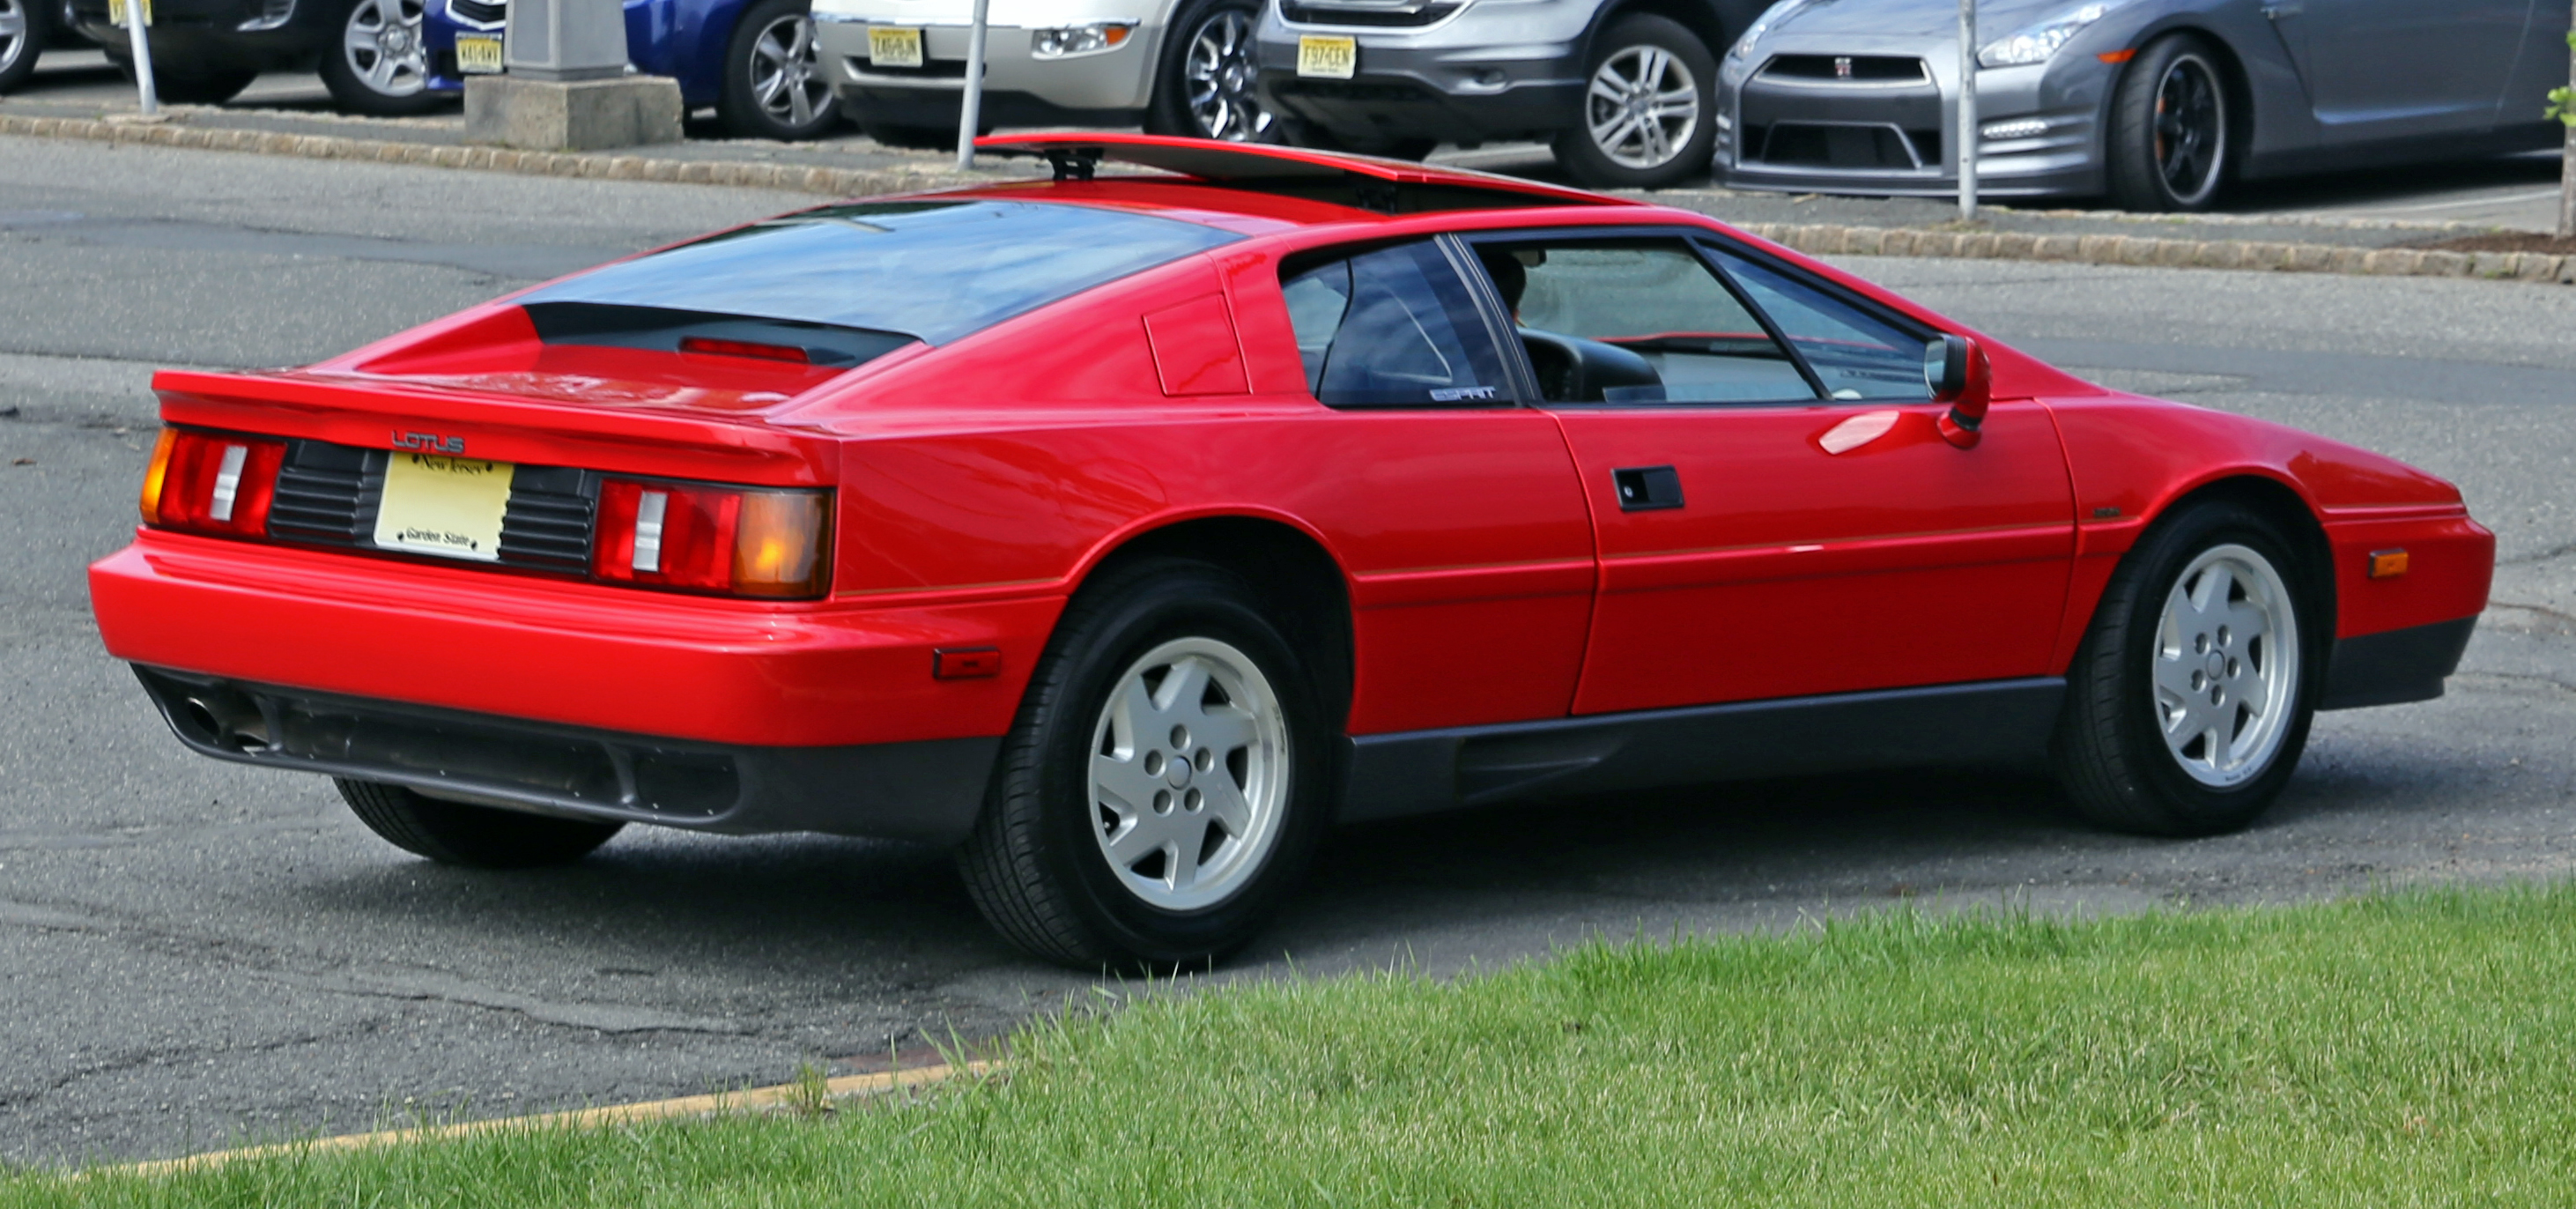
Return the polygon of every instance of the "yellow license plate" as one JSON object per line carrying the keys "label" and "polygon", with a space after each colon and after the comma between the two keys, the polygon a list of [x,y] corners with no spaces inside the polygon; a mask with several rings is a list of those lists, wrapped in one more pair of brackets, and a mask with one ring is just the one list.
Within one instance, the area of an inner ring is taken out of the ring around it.
{"label": "yellow license plate", "polygon": [[509,463],[396,451],[389,461],[374,536],[375,545],[385,549],[480,561],[496,561],[515,467]]}
{"label": "yellow license plate", "polygon": [[503,41],[500,37],[465,35],[460,34],[455,40],[455,51],[458,70],[462,74],[496,74],[503,71]]}
{"label": "yellow license plate", "polygon": [[[116,27],[122,28],[128,25],[128,0],[109,0],[108,10],[111,24]],[[154,24],[151,0],[141,0],[140,10],[142,14],[143,24],[148,28]]]}
{"label": "yellow license plate", "polygon": [[1353,37],[1300,36],[1296,74],[1302,77],[1350,79],[1356,74],[1356,43]]}
{"label": "yellow license plate", "polygon": [[916,27],[872,27],[868,30],[871,63],[878,67],[918,68],[924,66],[923,31]]}

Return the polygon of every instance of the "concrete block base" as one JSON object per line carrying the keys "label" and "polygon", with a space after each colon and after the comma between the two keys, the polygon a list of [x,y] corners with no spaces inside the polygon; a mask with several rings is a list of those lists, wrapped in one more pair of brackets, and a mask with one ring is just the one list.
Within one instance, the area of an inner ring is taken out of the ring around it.
{"label": "concrete block base", "polygon": [[581,151],[681,141],[683,102],[676,81],[665,77],[639,76],[572,82],[551,82],[506,75],[469,77],[465,82],[465,137],[467,142],[530,150]]}

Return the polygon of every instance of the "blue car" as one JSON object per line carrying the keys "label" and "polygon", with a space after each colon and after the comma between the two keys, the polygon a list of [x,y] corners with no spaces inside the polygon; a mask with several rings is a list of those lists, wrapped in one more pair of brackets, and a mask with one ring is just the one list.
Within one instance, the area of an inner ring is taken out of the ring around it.
{"label": "blue car", "polygon": [[[640,72],[675,78],[690,109],[713,107],[736,136],[796,140],[818,137],[837,120],[828,79],[819,71],[807,0],[624,0],[629,59]],[[425,49],[425,90],[434,93],[461,92],[463,75],[499,69],[499,43],[506,21],[508,0],[425,0],[420,43]]]}

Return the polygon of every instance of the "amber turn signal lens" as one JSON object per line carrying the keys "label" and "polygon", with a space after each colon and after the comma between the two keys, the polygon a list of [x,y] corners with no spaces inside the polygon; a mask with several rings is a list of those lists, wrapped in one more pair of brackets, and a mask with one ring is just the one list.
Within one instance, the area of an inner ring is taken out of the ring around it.
{"label": "amber turn signal lens", "polygon": [[144,524],[159,524],[161,500],[177,435],[176,431],[165,427],[160,432],[140,493],[140,512]]}
{"label": "amber turn signal lens", "polygon": [[2410,560],[2408,552],[2404,548],[2371,552],[2368,577],[2375,580],[2399,577],[2408,573]]}
{"label": "amber turn signal lens", "polygon": [[743,495],[734,548],[733,587],[738,594],[768,597],[808,597],[822,594],[828,560],[825,553],[829,527],[824,495],[806,492],[747,492]]}

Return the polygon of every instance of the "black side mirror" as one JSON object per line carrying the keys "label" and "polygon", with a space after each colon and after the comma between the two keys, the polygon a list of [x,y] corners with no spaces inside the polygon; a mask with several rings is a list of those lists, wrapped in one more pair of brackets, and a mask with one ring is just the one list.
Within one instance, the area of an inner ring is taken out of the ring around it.
{"label": "black side mirror", "polygon": [[1957,448],[1973,448],[1979,441],[1979,430],[1991,404],[1991,364],[1986,354],[1971,338],[1946,333],[1926,346],[1925,377],[1935,401],[1952,405],[1937,424],[1943,436]]}

